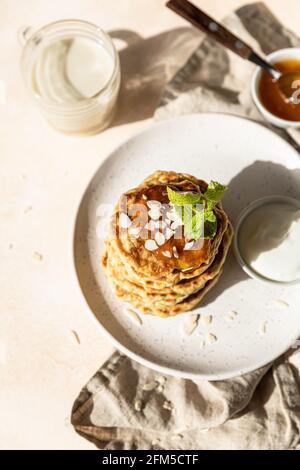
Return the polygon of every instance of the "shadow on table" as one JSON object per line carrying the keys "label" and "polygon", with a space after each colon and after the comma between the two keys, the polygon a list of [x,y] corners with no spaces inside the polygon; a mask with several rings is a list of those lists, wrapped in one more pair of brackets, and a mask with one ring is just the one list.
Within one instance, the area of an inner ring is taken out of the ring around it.
{"label": "shadow on table", "polygon": [[[230,219],[234,225],[237,218],[241,211],[253,201],[264,196],[277,195],[284,195],[300,199],[300,187],[299,183],[300,177],[300,169],[291,170],[282,165],[266,161],[256,161],[251,165],[244,169],[231,180],[227,191],[223,199],[223,205]],[[248,277],[240,267],[236,260],[231,247],[226,261],[223,272],[217,284],[204,298],[200,305],[202,307],[207,306],[223,293],[222,292],[241,282],[245,281]]]}
{"label": "shadow on table", "polygon": [[109,33],[113,39],[125,43],[125,47],[119,51],[122,79],[117,114],[112,127],[149,118],[153,115],[159,103],[163,91],[166,85],[187,60],[198,45],[202,37],[196,29],[189,27],[182,27],[145,39],[141,38],[136,32],[125,30],[116,30]]}

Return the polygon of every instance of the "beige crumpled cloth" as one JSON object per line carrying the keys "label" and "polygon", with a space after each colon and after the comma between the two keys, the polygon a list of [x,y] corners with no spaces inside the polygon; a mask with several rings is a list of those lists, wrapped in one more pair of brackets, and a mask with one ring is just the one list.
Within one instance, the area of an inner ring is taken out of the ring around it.
{"label": "beige crumpled cloth", "polygon": [[[71,421],[76,431],[102,449],[180,449],[184,450],[225,449],[300,449],[300,350],[295,347],[272,364],[248,374],[228,380],[214,382],[185,380],[172,377],[162,378],[155,372],[142,366],[128,358],[116,353],[103,365],[83,389],[73,407]],[[250,99],[249,82],[253,67],[195,31],[188,33],[191,48],[197,46],[196,51],[191,50],[185,64],[167,86],[155,115],[158,120],[186,113],[209,111],[229,112],[258,120],[262,120]],[[241,8],[225,20],[225,24],[261,52],[267,54],[276,49],[300,45],[300,41],[290,32],[286,30],[262,3],[255,3]],[[174,57],[168,41],[164,41],[159,51],[157,64],[153,63],[148,71],[152,81],[162,84],[174,66]],[[281,134],[297,146],[296,141],[300,142],[299,131],[280,131]],[[180,43],[177,37],[175,55],[181,65],[184,61],[179,49]],[[162,72],[163,44],[167,44],[165,58]],[[139,80],[143,87],[148,78],[143,76]],[[182,53],[187,54],[186,42]]]}

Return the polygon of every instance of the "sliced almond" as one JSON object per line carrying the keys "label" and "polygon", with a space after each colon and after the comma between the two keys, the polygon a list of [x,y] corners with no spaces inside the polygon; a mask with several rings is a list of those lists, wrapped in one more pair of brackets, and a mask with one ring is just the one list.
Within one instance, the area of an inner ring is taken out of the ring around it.
{"label": "sliced almond", "polygon": [[174,257],[178,259],[179,257],[179,256],[176,246],[173,246],[173,251]]}
{"label": "sliced almond", "polygon": [[167,378],[164,376],[156,376],[155,379],[155,381],[159,383],[160,384],[164,384],[166,382]]}
{"label": "sliced almond", "polygon": [[143,227],[147,230],[154,231],[156,228],[157,230],[157,222],[153,221],[155,220],[151,220]]}
{"label": "sliced almond", "polygon": [[183,439],[183,435],[181,434],[174,434],[171,436],[171,440],[174,440]]}
{"label": "sliced almond", "polygon": [[160,201],[154,200],[150,200],[148,201],[147,202],[147,206],[150,208],[148,209],[156,208],[160,209],[162,205]]}
{"label": "sliced almond", "polygon": [[141,229],[140,227],[130,227],[128,231],[128,233],[134,237],[138,237],[139,233],[140,235]]}
{"label": "sliced almond", "polygon": [[141,325],[143,324],[142,320],[138,314],[134,311],[130,309],[127,309],[126,312],[127,316],[135,323],[140,326]]}
{"label": "sliced almond", "polygon": [[189,315],[184,321],[181,327],[183,335],[190,336],[194,331],[197,326],[199,318],[199,315],[197,314],[192,314],[194,315]]}
{"label": "sliced almond", "polygon": [[194,241],[188,241],[190,242],[186,242],[184,248],[184,250],[192,250],[194,246]]}
{"label": "sliced almond", "polygon": [[288,308],[289,306],[289,304],[285,301],[281,299],[277,299],[273,300],[274,305],[275,305],[280,308]]}
{"label": "sliced almond", "polygon": [[174,221],[176,217],[176,215],[173,210],[171,210],[167,212],[166,215],[167,219],[171,220],[169,221]]}
{"label": "sliced almond", "polygon": [[235,320],[235,319],[237,316],[238,315],[237,312],[233,311],[231,311],[227,314],[226,319],[226,320],[231,321]]}
{"label": "sliced almond", "polygon": [[267,322],[264,322],[260,325],[259,330],[259,331],[261,335],[265,335],[267,331]]}
{"label": "sliced almond", "polygon": [[148,199],[146,195],[144,193],[142,196],[142,199],[147,200]]}
{"label": "sliced almond", "polygon": [[161,232],[156,232],[155,236],[155,240],[158,246],[163,246],[166,241],[165,237],[164,236]]}
{"label": "sliced almond", "polygon": [[80,345],[81,343],[80,338],[78,334],[75,330],[68,330],[69,336],[73,343],[73,344]]}
{"label": "sliced almond", "polygon": [[170,401],[166,400],[163,404],[163,408],[167,410],[172,411],[174,407],[172,403]]}
{"label": "sliced almond", "polygon": [[159,221],[155,222],[157,224],[157,228],[158,228],[163,231],[164,230],[168,227],[167,226],[166,222],[162,220],[163,221]]}
{"label": "sliced almond", "polygon": [[132,223],[128,215],[122,212],[120,215],[119,219],[120,227],[126,229],[130,227]]}
{"label": "sliced almond", "polygon": [[140,412],[142,408],[142,404],[141,400],[136,400],[134,403],[134,409],[139,412]]}
{"label": "sliced almond", "polygon": [[154,208],[148,211],[148,213],[149,217],[153,220],[155,221],[159,220],[159,219],[161,215],[161,213],[159,209]]}
{"label": "sliced almond", "polygon": [[176,233],[174,231],[167,227],[165,231],[164,230],[164,235],[167,241],[168,240]]}
{"label": "sliced almond", "polygon": [[39,261],[43,261],[43,255],[40,253],[35,251],[32,256],[35,260]]}
{"label": "sliced almond", "polygon": [[162,251],[162,255],[168,258],[171,258],[172,256],[170,251],[166,250],[164,251]]}
{"label": "sliced almond", "polygon": [[146,240],[145,244],[145,248],[149,251],[154,251],[158,249],[158,247],[157,243],[153,240],[149,239],[150,240]]}
{"label": "sliced almond", "polygon": [[212,323],[213,319],[212,315],[201,315],[201,319],[200,317],[201,322],[205,325],[208,325]]}
{"label": "sliced almond", "polygon": [[28,206],[24,209],[24,213],[26,214],[31,211],[32,211],[32,206]]}
{"label": "sliced almond", "polygon": [[211,344],[217,341],[217,336],[211,333],[210,332],[207,336],[207,341],[210,345]]}
{"label": "sliced almond", "polygon": [[176,221],[172,222],[172,223],[170,227],[172,230],[176,231],[177,229],[180,225],[177,221]]}

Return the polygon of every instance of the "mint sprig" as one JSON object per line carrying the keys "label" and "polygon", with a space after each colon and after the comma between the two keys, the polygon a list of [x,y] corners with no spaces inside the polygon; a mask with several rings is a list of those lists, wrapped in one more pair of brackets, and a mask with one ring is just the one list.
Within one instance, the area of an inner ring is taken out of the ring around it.
{"label": "mint sprig", "polygon": [[182,206],[192,204],[198,204],[202,201],[203,197],[201,193],[197,193],[187,192],[181,193],[173,190],[169,187],[167,187],[167,192],[169,200],[173,205],[177,205]]}
{"label": "mint sprig", "polygon": [[215,206],[222,198],[224,193],[227,189],[227,187],[217,182],[213,181],[212,180],[209,184],[207,189],[204,195],[205,199],[207,202],[207,207],[212,210]]}
{"label": "mint sprig", "polygon": [[213,210],[215,206],[221,199],[224,193],[228,188],[217,182],[211,181],[205,193],[179,192],[167,187],[167,191],[170,203],[173,205],[176,212],[180,217],[184,225],[185,235],[187,238],[197,240],[201,238],[208,239],[212,239],[216,235],[217,229],[217,219]]}

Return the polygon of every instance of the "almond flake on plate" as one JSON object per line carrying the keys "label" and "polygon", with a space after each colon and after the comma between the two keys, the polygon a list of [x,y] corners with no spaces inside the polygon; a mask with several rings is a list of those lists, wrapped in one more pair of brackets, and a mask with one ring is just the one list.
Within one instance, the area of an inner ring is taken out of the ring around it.
{"label": "almond flake on plate", "polygon": [[262,335],[266,334],[267,330],[267,322],[264,322],[260,325],[259,330],[260,334]]}
{"label": "almond flake on plate", "polygon": [[194,315],[189,315],[184,321],[181,327],[182,329],[182,333],[187,336],[190,336],[194,331],[198,324],[199,316],[198,314],[192,314]]}
{"label": "almond flake on plate", "polygon": [[120,214],[119,220],[120,224],[120,227],[126,229],[130,227],[132,223],[128,215],[123,212],[121,213]]}
{"label": "almond flake on plate", "polygon": [[126,312],[127,316],[132,320],[139,326],[143,324],[142,320],[138,314],[134,311],[130,309],[127,309]]}
{"label": "almond flake on plate", "polygon": [[162,255],[168,258],[171,258],[172,256],[170,251],[166,250],[167,251],[162,251]]}
{"label": "almond flake on plate", "polygon": [[208,325],[212,323],[213,319],[212,315],[204,315],[206,316],[201,315],[200,319],[201,321],[204,325]]}
{"label": "almond flake on plate", "polygon": [[150,240],[146,240],[145,244],[145,248],[149,251],[154,251],[158,249],[158,245],[156,244],[155,240],[148,239]]}
{"label": "almond flake on plate", "polygon": [[289,306],[289,304],[285,301],[281,299],[277,299],[273,300],[274,305],[275,305],[280,308],[288,308]]}
{"label": "almond flake on plate", "polygon": [[236,314],[238,313],[234,311],[230,311],[226,316],[226,320],[231,321],[235,320],[238,314]]}
{"label": "almond flake on plate", "polygon": [[211,344],[217,341],[217,336],[211,333],[210,332],[207,336],[207,341],[210,345]]}

